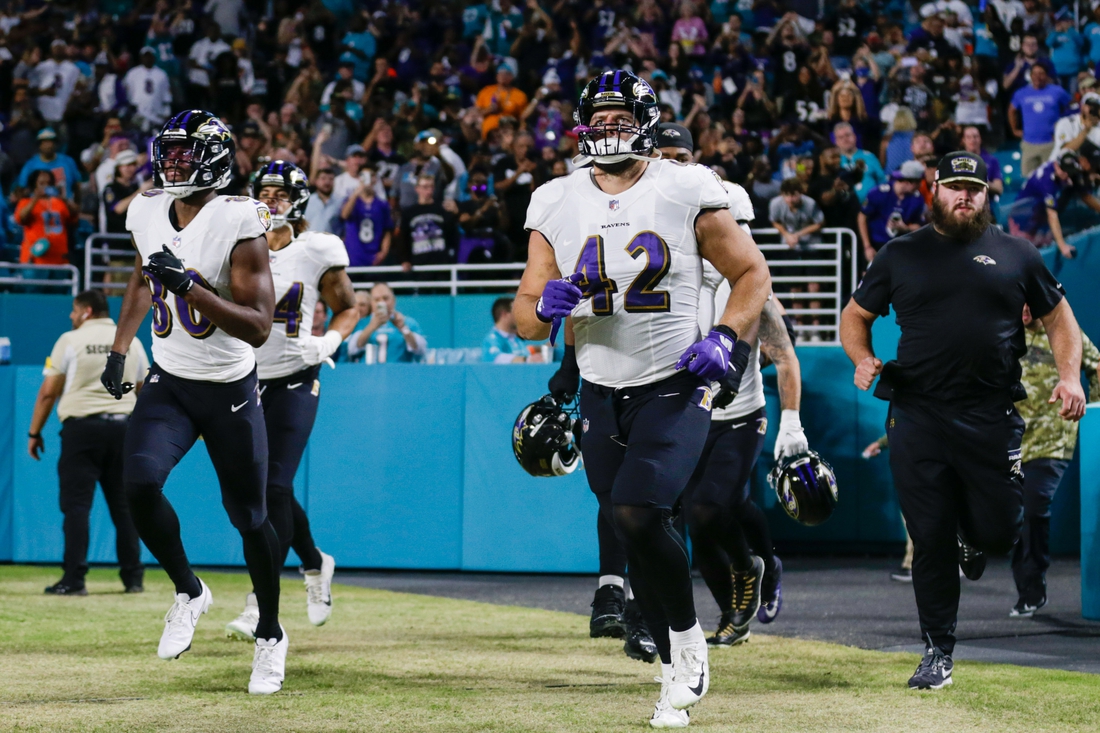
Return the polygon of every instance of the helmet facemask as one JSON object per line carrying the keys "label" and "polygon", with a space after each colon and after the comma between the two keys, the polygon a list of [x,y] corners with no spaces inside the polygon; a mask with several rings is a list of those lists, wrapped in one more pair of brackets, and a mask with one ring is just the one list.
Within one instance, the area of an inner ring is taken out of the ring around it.
{"label": "helmet facemask", "polygon": [[[611,170],[625,168],[628,160],[652,160],[657,142],[657,131],[660,117],[655,94],[647,83],[626,72],[606,72],[592,81],[586,86],[574,115],[580,153],[574,160],[574,165],[581,166],[591,162],[602,168]],[[592,123],[596,113],[605,110],[625,110],[630,116],[630,121],[620,118],[610,124]]]}
{"label": "helmet facemask", "polygon": [[229,150],[223,144],[187,136],[183,130],[165,132],[153,140],[153,167],[155,183],[167,193],[176,198],[184,198],[204,190],[222,188],[229,184],[230,174],[229,166],[225,166],[225,172],[216,178],[213,164],[229,155]]}

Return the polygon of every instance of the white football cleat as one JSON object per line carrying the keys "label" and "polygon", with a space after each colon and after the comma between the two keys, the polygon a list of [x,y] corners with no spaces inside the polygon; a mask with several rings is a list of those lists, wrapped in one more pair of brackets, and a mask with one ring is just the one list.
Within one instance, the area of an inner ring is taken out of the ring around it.
{"label": "white football cleat", "polygon": [[305,571],[305,585],[307,592],[307,611],[309,620],[313,625],[318,626],[324,625],[332,613],[331,583],[335,568],[334,558],[318,549],[322,559],[321,569],[317,571]]}
{"label": "white football cleat", "polygon": [[168,660],[177,658],[183,653],[190,649],[196,626],[200,616],[206,613],[212,604],[212,595],[208,587],[199,579],[201,593],[197,598],[191,599],[184,593],[176,594],[176,600],[165,616],[165,626],[158,648],[158,656],[162,659]]}
{"label": "white football cleat", "polygon": [[683,710],[697,703],[708,692],[710,681],[708,650],[705,638],[701,634],[699,639],[683,646],[672,645],[671,651],[673,672],[668,694],[668,701],[674,709]]}
{"label": "white football cleat", "polygon": [[245,641],[255,641],[255,632],[259,619],[258,603],[254,592],[247,595],[245,610],[234,620],[228,624],[225,629],[226,638],[233,638]]}
{"label": "white football cleat", "polygon": [[661,683],[661,692],[652,716],[649,722],[650,727],[658,729],[688,728],[690,720],[688,711],[675,709],[668,701],[668,694],[671,678],[670,672],[668,677],[654,677],[655,681]]}
{"label": "white football cleat", "polygon": [[285,630],[280,626],[282,633],[282,639],[278,641],[274,639],[256,639],[253,666],[248,689],[250,694],[257,695],[264,695],[276,693],[281,689],[285,674],[285,667],[288,648],[288,636]]}

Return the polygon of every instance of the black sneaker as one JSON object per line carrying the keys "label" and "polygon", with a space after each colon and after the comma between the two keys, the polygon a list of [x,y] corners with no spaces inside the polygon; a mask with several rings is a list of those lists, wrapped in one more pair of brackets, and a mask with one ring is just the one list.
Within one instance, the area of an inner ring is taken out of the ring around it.
{"label": "black sneaker", "polygon": [[757,620],[761,623],[766,624],[774,621],[782,607],[782,591],[781,580],[783,567],[780,559],[775,555],[772,569],[769,571],[766,566],[762,577],[761,590],[761,603],[756,615]]}
{"label": "black sneaker", "polygon": [[755,615],[761,604],[761,594],[764,571],[764,563],[761,557],[753,556],[753,564],[751,570],[744,572],[732,571],[733,585],[733,600],[732,615],[729,621],[736,627],[746,627]]}
{"label": "black sneaker", "polygon": [[741,625],[735,625],[734,620],[736,616],[736,611],[727,611],[720,617],[717,630],[714,636],[707,638],[708,645],[717,646],[735,646],[748,641],[751,635],[748,622]]}
{"label": "black sneaker", "polygon": [[1020,598],[1010,612],[1009,616],[1017,618],[1030,618],[1034,616],[1035,612],[1047,604],[1047,597],[1045,596],[1036,603],[1029,603]]}
{"label": "black sneaker", "polygon": [[125,586],[124,592],[128,594],[144,593],[144,588],[142,584],[138,583],[139,584],[134,584]]}
{"label": "black sneaker", "polygon": [[44,591],[45,594],[75,596],[86,596],[88,593],[85,586],[76,586],[67,584],[65,581],[60,581],[53,585],[46,587]]}
{"label": "black sneaker", "polygon": [[951,656],[934,646],[927,648],[924,656],[914,674],[909,680],[908,685],[909,689],[924,690],[937,690],[952,683],[953,662]]}
{"label": "black sneaker", "polygon": [[606,585],[597,589],[591,606],[592,610],[590,621],[590,637],[595,638],[604,637],[621,638],[626,634],[626,628],[622,619],[626,603],[624,589],[616,585]]}
{"label": "black sneaker", "polygon": [[658,650],[646,623],[635,600],[631,599],[626,602],[625,609],[622,618],[626,629],[625,636],[624,653],[630,658],[652,664],[658,657]]}
{"label": "black sneaker", "polygon": [[897,582],[910,583],[913,581],[911,568],[900,567],[897,571],[890,574],[890,579]]}
{"label": "black sneaker", "polygon": [[979,580],[983,575],[986,565],[986,557],[983,553],[965,543],[960,536],[958,540],[959,546],[959,565],[965,577],[973,581]]}

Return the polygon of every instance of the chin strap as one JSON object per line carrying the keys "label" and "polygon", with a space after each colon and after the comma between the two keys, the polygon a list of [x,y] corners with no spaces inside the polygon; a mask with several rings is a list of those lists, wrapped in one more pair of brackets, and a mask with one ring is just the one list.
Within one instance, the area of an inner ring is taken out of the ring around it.
{"label": "chin strap", "polygon": [[579,154],[570,161],[575,168],[580,168],[595,162],[610,164],[621,162],[628,159],[638,160],[644,162],[649,162],[661,159],[660,151],[652,150],[649,155],[644,155],[636,153],[629,153],[610,156],[591,156],[584,154]]}

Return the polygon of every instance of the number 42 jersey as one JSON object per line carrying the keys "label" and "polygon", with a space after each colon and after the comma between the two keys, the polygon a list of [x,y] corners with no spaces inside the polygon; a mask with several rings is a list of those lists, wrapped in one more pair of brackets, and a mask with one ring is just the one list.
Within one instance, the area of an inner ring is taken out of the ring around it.
{"label": "number 42 jersey", "polygon": [[[130,231],[143,262],[165,246],[180,259],[198,286],[207,288],[226,300],[231,300],[230,259],[237,242],[262,236],[270,226],[270,212],[264,204],[247,196],[219,196],[205,204],[194,219],[184,229],[178,229],[170,219],[169,212],[174,198],[154,188],[134,198],[127,212],[126,228]],[[153,362],[170,374],[186,379],[216,382],[230,382],[247,377],[256,365],[250,344],[225,333],[183,299],[170,292],[157,279],[145,276],[152,295]]]}
{"label": "number 42 jersey", "polygon": [[729,196],[716,175],[704,166],[654,159],[631,189],[613,195],[603,192],[592,179],[592,168],[584,168],[545,184],[534,192],[527,212],[526,229],[539,231],[553,247],[557,265],[564,278],[575,272],[584,276],[579,285],[586,296],[572,313],[578,365],[585,381],[616,388],[649,384],[671,376],[682,353],[699,338],[698,313],[703,269],[695,235],[695,220],[703,210],[729,208]]}
{"label": "number 42 jersey", "polygon": [[304,340],[311,335],[315,309],[320,293],[320,280],[331,269],[348,267],[349,259],[343,241],[334,235],[320,232],[306,231],[294,238],[286,247],[270,253],[270,264],[277,301],[271,333],[265,344],[255,351],[259,379],[276,379],[294,374],[311,366],[304,358]]}

